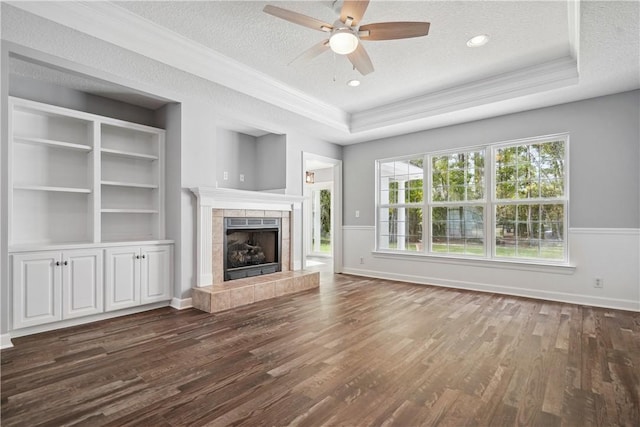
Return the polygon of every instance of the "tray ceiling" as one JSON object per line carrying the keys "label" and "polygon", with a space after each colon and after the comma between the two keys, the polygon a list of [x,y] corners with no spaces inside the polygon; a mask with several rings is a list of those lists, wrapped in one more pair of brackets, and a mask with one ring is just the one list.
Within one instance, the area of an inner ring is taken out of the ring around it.
{"label": "tray ceiling", "polygon": [[[83,11],[72,5],[53,7],[42,3],[18,2],[15,6],[90,34],[316,120],[331,129],[325,137],[332,142],[347,143],[549,105],[640,88],[638,2],[546,1],[381,1],[371,0],[362,24],[386,21],[427,21],[431,23],[429,35],[421,38],[389,41],[363,41],[376,70],[367,76],[358,76],[345,57],[328,52],[310,61],[287,65],[299,54],[324,38],[325,34],[278,19],[261,11],[265,5],[272,4],[332,23],[338,15],[340,3],[325,1],[263,2],[240,1],[112,2],[85,3]],[[489,34],[490,42],[481,48],[467,48],[466,41],[477,34]],[[81,13],[94,22],[71,22],[63,12],[75,7],[74,13]],[[347,87],[346,81],[357,75],[363,83],[357,87]],[[119,20],[123,32],[115,34],[112,29]]]}

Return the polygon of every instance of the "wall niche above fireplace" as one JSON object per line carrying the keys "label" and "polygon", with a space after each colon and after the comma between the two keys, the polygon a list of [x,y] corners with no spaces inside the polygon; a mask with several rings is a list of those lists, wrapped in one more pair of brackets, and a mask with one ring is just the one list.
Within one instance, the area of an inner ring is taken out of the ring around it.
{"label": "wall niche above fireplace", "polygon": [[246,133],[233,130],[218,128],[216,134],[217,171],[216,176],[217,188],[223,188],[254,191],[263,191],[284,193],[286,186],[286,135],[270,133],[264,131],[244,129]]}

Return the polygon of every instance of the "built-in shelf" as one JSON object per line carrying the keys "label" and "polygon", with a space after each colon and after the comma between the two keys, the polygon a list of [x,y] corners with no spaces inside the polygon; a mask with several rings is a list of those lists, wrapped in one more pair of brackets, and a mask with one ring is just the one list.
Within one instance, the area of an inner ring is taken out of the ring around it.
{"label": "built-in shelf", "polygon": [[137,159],[154,160],[158,160],[158,156],[146,154],[138,153],[112,149],[102,148],[101,151],[104,155],[105,154],[122,157],[132,158]]}
{"label": "built-in shelf", "polygon": [[9,96],[8,122],[12,124],[9,135],[8,188],[9,224],[8,245],[14,247],[27,246],[37,251],[39,246],[78,244],[97,244],[137,239],[160,240],[164,238],[164,159],[165,133],[162,129]]}
{"label": "built-in shelf", "polygon": [[101,184],[105,186],[129,187],[136,188],[140,188],[155,189],[159,188],[158,185],[150,184],[144,184],[127,182],[109,181],[101,181]]}
{"label": "built-in shelf", "polygon": [[148,209],[135,209],[123,208],[121,209],[101,209],[102,214],[103,213],[124,213],[145,214],[156,214],[160,212],[158,210]]}
{"label": "built-in shelf", "polygon": [[73,150],[86,151],[88,152],[92,150],[92,146],[67,142],[48,139],[42,138],[29,137],[19,136],[14,136],[14,140],[17,142],[22,143],[37,145],[41,145]]}
{"label": "built-in shelf", "polygon": [[84,193],[88,194],[92,192],[91,189],[85,188],[63,187],[52,186],[30,185],[13,185],[14,190],[21,190],[40,191],[55,192],[78,193]]}

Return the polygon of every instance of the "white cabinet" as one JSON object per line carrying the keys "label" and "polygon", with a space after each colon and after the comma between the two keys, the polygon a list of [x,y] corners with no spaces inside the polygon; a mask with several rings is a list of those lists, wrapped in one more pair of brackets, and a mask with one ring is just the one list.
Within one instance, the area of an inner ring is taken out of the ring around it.
{"label": "white cabinet", "polygon": [[65,252],[52,251],[14,254],[12,258],[13,286],[13,325],[14,329],[38,325],[85,315],[103,312],[102,250],[70,250]]}
{"label": "white cabinet", "polygon": [[168,245],[158,245],[160,246],[128,247],[109,248],[105,250],[105,290],[106,296],[105,307],[106,311],[116,310],[159,301],[169,300],[171,296],[172,247]]}
{"label": "white cabinet", "polygon": [[104,312],[103,271],[103,250],[73,250],[62,252],[62,313],[63,319],[67,319]]}
{"label": "white cabinet", "polygon": [[144,304],[170,299],[172,294],[171,285],[173,259],[172,252],[172,246],[149,246],[141,248],[141,303]]}
{"label": "white cabinet", "polygon": [[8,247],[12,262],[13,329],[23,328],[156,302],[170,300],[172,291],[172,246],[165,239],[164,207],[165,193],[165,130],[9,96],[8,123],[9,139],[7,165]]}

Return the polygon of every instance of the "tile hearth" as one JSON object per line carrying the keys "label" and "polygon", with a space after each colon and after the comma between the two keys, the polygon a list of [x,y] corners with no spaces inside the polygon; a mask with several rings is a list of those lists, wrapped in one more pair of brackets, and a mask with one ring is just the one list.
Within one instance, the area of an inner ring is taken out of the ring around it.
{"label": "tile hearth", "polygon": [[319,272],[299,271],[287,271],[223,282],[209,286],[192,288],[192,300],[194,308],[210,313],[218,312],[264,300],[295,293],[319,287]]}

